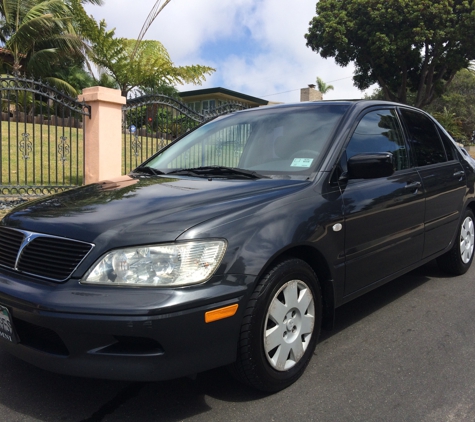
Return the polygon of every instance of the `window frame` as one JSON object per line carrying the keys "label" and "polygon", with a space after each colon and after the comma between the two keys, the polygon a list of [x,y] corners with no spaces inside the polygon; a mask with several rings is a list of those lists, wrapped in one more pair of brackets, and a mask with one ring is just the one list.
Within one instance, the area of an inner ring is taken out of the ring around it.
{"label": "window frame", "polygon": [[[393,111],[398,123],[403,143],[406,151],[407,165],[404,169],[398,169],[394,172],[404,172],[414,167],[414,160],[408,140],[406,132],[398,110],[398,107],[393,105],[384,106],[378,105],[366,109],[361,112],[354,121],[343,149],[343,159],[340,159],[340,165],[343,171],[347,172],[347,166],[346,164],[349,158],[347,155],[347,149],[360,123],[367,114],[374,112],[386,110]],[[381,151],[372,151],[376,153]]]}

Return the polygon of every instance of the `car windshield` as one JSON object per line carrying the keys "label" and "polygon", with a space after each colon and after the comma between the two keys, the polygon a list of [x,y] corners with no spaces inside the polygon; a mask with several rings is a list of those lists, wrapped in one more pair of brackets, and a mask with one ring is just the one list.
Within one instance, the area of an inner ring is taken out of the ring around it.
{"label": "car windshield", "polygon": [[308,104],[304,106],[293,106],[256,109],[239,112],[219,118],[202,126],[162,151],[143,165],[155,169],[159,172],[187,176],[241,178],[281,177],[297,179],[305,179],[314,171],[320,157],[327,147],[332,133],[349,106],[345,104]]}

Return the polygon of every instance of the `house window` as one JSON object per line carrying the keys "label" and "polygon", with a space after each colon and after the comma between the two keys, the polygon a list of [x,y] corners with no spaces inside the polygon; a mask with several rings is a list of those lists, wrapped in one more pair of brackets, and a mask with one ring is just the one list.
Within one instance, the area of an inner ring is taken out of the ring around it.
{"label": "house window", "polygon": [[201,110],[201,102],[197,101],[199,102],[194,102],[189,104],[190,108],[196,112],[200,112]]}
{"label": "house window", "polygon": [[198,113],[206,111],[213,109],[222,104],[223,104],[223,102],[214,100],[202,100],[204,101],[200,101],[187,103],[187,106],[191,109]]}
{"label": "house window", "polygon": [[216,107],[216,101],[214,100],[203,100],[202,103],[202,108],[203,112],[208,110],[213,109]]}

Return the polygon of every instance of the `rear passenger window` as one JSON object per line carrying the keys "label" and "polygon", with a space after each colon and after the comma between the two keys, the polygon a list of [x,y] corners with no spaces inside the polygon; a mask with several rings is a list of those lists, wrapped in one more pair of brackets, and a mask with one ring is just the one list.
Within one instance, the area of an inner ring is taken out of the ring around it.
{"label": "rear passenger window", "polygon": [[454,150],[454,145],[450,138],[439,128],[438,127],[438,131],[442,140],[447,155],[447,159],[450,161],[455,159]]}
{"label": "rear passenger window", "polygon": [[423,166],[446,162],[447,158],[445,150],[438,132],[435,125],[428,117],[423,114],[413,110],[401,109],[401,114],[408,133],[408,139],[412,149],[415,153],[416,161],[417,166]]}
{"label": "rear passenger window", "polygon": [[395,170],[400,170],[408,168],[408,159],[406,146],[398,117],[394,109],[385,109],[370,112],[365,115],[360,121],[346,149],[347,159],[355,155],[364,153],[385,152],[393,153]]}

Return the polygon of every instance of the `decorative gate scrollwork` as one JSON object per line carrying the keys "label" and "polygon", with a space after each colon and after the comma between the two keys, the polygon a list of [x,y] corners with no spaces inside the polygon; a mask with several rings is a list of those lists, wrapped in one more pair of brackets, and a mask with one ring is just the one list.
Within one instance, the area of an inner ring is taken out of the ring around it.
{"label": "decorative gate scrollwork", "polygon": [[0,102],[1,106],[0,121],[0,186],[0,197],[26,195],[41,195],[57,192],[83,184],[84,127],[91,113],[91,107],[49,85],[39,81],[20,76],[5,74],[0,76]]}

